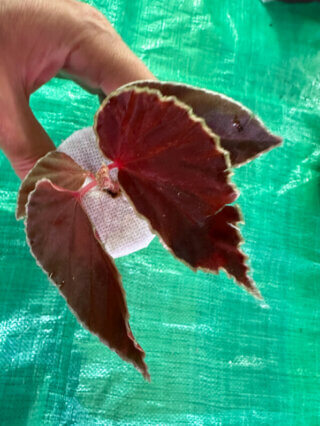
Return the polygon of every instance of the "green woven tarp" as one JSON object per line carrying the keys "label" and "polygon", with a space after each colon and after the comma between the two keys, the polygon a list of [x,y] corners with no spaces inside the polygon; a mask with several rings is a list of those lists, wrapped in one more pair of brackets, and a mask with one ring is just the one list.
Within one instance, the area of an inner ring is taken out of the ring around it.
{"label": "green woven tarp", "polygon": [[[283,146],[236,170],[234,178],[241,192],[239,200],[246,222],[242,229],[245,240],[243,249],[250,257],[253,277],[265,299],[265,306],[236,286],[223,272],[217,275],[193,272],[170,255],[156,237],[148,248],[117,260],[127,294],[133,332],[146,352],[152,380],[149,385],[131,365],[125,363],[78,324],[61,297],[34,261],[26,244],[23,223],[16,222],[14,214],[19,183],[4,155],[0,155],[0,304],[0,424],[56,425],[73,424],[132,424],[303,425],[320,424],[320,116],[320,5],[263,4],[256,0],[89,0],[106,15],[127,43],[159,79],[180,81],[221,92],[242,102],[260,116],[271,130],[284,138]],[[63,80],[53,80],[31,97],[31,103],[36,115],[57,145],[74,131],[92,124],[98,101],[73,83]]]}

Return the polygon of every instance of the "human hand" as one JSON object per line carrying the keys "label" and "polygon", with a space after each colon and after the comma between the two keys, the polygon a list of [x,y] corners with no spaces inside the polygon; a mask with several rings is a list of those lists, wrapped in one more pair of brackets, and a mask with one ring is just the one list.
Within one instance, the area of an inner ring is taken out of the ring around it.
{"label": "human hand", "polygon": [[23,0],[0,0],[0,145],[19,177],[23,178],[38,159],[54,148],[53,142],[34,116],[29,105],[29,98],[32,93],[62,70],[84,86],[94,91],[100,89],[106,94],[124,84],[134,80],[155,78],[146,67],[125,44],[105,17],[93,7],[75,0]]}

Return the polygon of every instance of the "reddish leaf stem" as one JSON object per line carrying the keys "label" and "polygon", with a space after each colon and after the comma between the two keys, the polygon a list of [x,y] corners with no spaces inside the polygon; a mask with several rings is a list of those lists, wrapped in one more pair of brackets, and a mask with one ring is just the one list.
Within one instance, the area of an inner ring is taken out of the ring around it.
{"label": "reddish leaf stem", "polygon": [[108,165],[108,169],[111,170],[115,168],[116,168],[120,169],[121,167],[120,163],[117,161],[115,161],[113,162]]}
{"label": "reddish leaf stem", "polygon": [[72,195],[80,202],[81,198],[90,190],[96,186],[97,186],[97,184],[96,180],[94,180],[90,182],[81,189],[78,191],[72,191]]}
{"label": "reddish leaf stem", "polygon": [[80,198],[84,196],[89,190],[96,186],[97,186],[97,184],[96,180],[93,180],[93,181],[84,186],[79,192],[78,190],[79,196]]}

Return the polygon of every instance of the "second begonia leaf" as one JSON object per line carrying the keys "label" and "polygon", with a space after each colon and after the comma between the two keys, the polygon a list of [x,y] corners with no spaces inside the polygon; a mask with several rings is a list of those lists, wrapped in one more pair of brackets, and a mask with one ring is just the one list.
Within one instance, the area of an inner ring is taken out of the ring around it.
{"label": "second begonia leaf", "polygon": [[280,145],[282,141],[280,137],[273,135],[255,115],[248,109],[231,98],[217,92],[199,88],[189,85],[181,83],[154,81],[149,80],[130,83],[127,87],[133,85],[139,87],[145,87],[159,90],[165,96],[174,96],[178,99],[192,108],[195,115],[203,118],[210,129],[220,137],[220,142],[222,147],[229,152],[232,166],[237,167],[250,161],[267,151]]}
{"label": "second begonia leaf", "polygon": [[106,253],[81,205],[81,192],[66,190],[53,184],[48,180],[40,180],[30,194],[27,209],[26,231],[31,251],[33,255],[66,300],[71,309],[86,328],[96,335],[122,358],[132,363],[149,380],[149,375],[147,367],[144,361],[145,353],[135,340],[133,336],[128,322],[129,316],[126,304],[125,294],[118,271],[111,257]]}
{"label": "second begonia leaf", "polygon": [[148,219],[152,227],[160,236],[171,251],[179,258],[195,268],[202,268],[216,273],[222,267],[241,284],[258,297],[259,293],[254,284],[247,274],[246,257],[240,250],[239,245],[241,241],[238,230],[235,225],[240,219],[239,211],[236,207],[223,208],[228,204],[233,202],[238,196],[236,188],[231,184],[228,154],[219,147],[219,138],[208,128],[203,119],[196,117],[190,108],[173,97],[163,96],[159,91],[146,88],[131,87],[121,89],[109,96],[102,105],[96,117],[95,127],[101,150],[105,156],[113,161],[111,168],[117,167],[119,182],[133,203],[138,212]]}

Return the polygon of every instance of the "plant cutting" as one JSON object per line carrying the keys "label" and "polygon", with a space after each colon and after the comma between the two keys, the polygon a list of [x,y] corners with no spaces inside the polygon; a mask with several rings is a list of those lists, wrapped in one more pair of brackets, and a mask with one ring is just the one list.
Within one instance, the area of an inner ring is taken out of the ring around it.
{"label": "plant cutting", "polygon": [[145,218],[170,252],[195,271],[199,269],[216,274],[221,268],[240,285],[256,297],[261,298],[260,293],[249,274],[246,255],[240,249],[242,241],[238,225],[242,220],[240,207],[233,204],[240,194],[231,180],[231,168],[240,166],[280,144],[282,139],[271,134],[251,112],[240,104],[220,94],[182,84],[151,81],[139,81],[122,87],[107,97],[96,114],[94,127],[100,149],[104,157],[111,161],[107,166],[104,162],[96,175],[82,168],[65,153],[54,151],[39,160],[22,183],[18,196],[17,219],[25,218],[27,239],[32,253],[49,278],[57,287],[80,322],[125,360],[132,363],[146,379],[150,378],[145,361],[145,353],[133,336],[128,321],[129,317],[121,278],[111,256],[107,253],[99,235],[83,208],[82,200],[87,191],[97,188],[115,198],[123,191],[138,214]]}

